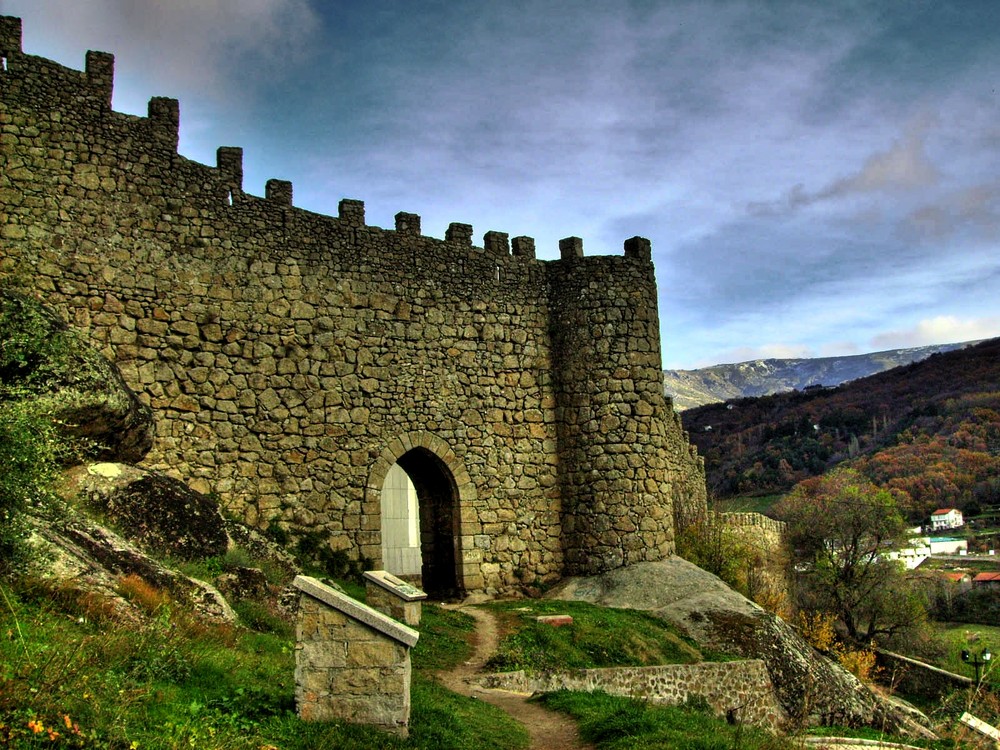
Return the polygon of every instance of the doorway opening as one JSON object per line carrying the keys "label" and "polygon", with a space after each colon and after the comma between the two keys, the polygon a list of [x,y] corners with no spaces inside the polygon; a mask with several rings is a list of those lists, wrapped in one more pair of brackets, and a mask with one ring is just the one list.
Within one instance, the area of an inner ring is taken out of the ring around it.
{"label": "doorway opening", "polygon": [[382,486],[381,515],[383,568],[400,577],[412,579],[419,575],[420,584],[429,597],[440,599],[456,596],[460,593],[457,537],[460,533],[458,493],[456,482],[447,465],[434,453],[424,448],[413,448],[398,458],[387,474]]}

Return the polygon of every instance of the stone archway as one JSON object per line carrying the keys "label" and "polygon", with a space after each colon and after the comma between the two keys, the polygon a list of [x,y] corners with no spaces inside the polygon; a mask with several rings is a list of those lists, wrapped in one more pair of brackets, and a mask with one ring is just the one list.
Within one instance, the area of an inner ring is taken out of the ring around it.
{"label": "stone archway", "polygon": [[390,442],[376,461],[370,473],[366,494],[367,514],[377,517],[381,546],[381,509],[383,484],[392,467],[397,464],[405,471],[416,490],[419,512],[421,567],[421,584],[428,594],[437,598],[450,597],[483,588],[481,551],[474,547],[475,536],[481,533],[481,524],[474,509],[476,489],[462,461],[445,441],[430,432],[415,432],[398,437]]}

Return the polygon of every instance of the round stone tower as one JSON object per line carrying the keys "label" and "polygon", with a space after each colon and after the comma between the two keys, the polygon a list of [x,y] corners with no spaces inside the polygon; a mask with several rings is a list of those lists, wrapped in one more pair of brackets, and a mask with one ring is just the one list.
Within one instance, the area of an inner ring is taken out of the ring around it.
{"label": "round stone tower", "polygon": [[627,564],[661,559],[674,551],[668,424],[671,415],[663,393],[656,288],[649,240],[637,236],[626,241],[624,256],[583,258],[581,239],[570,238],[560,241],[561,259],[550,266],[551,334],[560,441],[559,463],[565,572],[569,575],[592,575]]}

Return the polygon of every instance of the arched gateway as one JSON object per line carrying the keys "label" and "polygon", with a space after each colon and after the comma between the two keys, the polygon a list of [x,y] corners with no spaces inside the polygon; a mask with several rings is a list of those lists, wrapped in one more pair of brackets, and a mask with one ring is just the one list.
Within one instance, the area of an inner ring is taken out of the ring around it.
{"label": "arched gateway", "polygon": [[[386,518],[382,489],[396,464],[403,470],[415,489],[418,518],[421,585],[429,595],[441,598],[457,595],[481,587],[480,559],[473,548],[475,534],[478,523],[473,506],[476,496],[475,487],[461,460],[444,440],[429,432],[415,432],[398,437],[388,445],[372,467],[366,493],[366,500],[371,510],[378,509],[380,535],[396,534],[408,519],[404,510],[391,519]],[[386,560],[376,561],[379,567],[386,566]],[[394,571],[389,572],[411,573],[409,569]]]}

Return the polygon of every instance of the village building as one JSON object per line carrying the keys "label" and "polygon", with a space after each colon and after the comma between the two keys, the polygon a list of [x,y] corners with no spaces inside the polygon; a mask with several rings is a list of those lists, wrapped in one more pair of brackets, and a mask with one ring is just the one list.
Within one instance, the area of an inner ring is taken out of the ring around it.
{"label": "village building", "polygon": [[961,511],[953,508],[937,509],[931,515],[931,530],[936,531],[946,529],[958,528],[964,525],[964,519]]}

